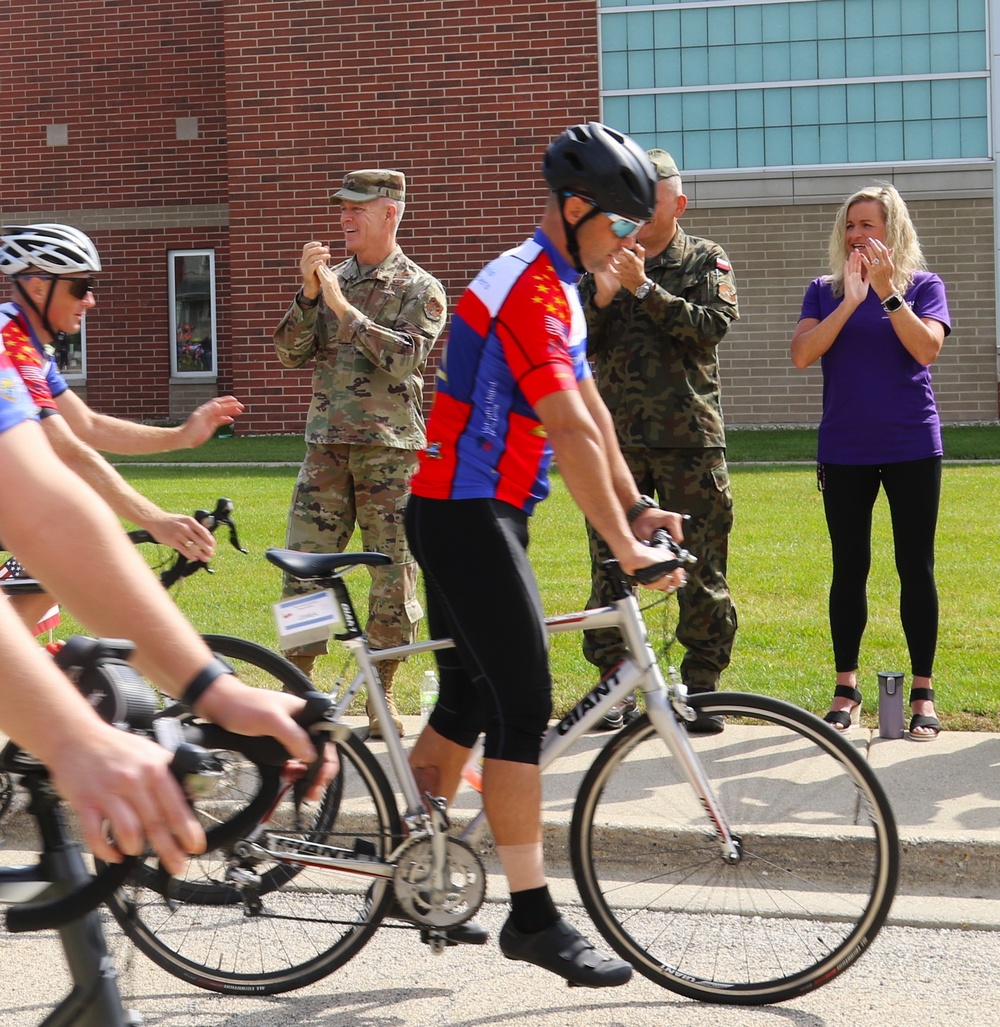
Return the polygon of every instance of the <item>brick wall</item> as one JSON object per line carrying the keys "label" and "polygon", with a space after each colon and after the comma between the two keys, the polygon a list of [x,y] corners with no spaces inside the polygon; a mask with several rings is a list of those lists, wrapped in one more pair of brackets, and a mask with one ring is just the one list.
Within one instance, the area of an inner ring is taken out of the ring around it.
{"label": "brick wall", "polygon": [[[16,166],[8,159],[0,201],[3,220],[65,220],[91,233],[103,257],[97,308],[88,315],[87,401],[98,410],[130,418],[159,419],[169,416],[169,355],[166,253],[171,248],[216,247],[221,282],[228,280],[228,261],[225,210],[227,187],[221,0],[77,0],[68,18],[66,5],[44,0],[6,0],[2,26],[20,56],[4,76],[0,129],[8,154],[17,152]],[[220,304],[222,339],[230,339],[227,302]],[[196,138],[187,137],[192,118],[198,119]]]}
{"label": "brick wall", "polygon": [[[308,400],[309,372],[283,370],[273,355],[271,333],[298,285],[298,258],[303,242],[315,236],[341,245],[335,210],[327,200],[347,169],[391,165],[407,172],[410,196],[399,240],[409,254],[443,280],[452,304],[481,265],[531,232],[545,196],[538,168],[545,143],[569,124],[599,116],[596,4],[500,0],[389,0],[379,5],[311,0],[78,0],[72,11],[78,30],[66,31],[66,7],[51,0],[6,0],[0,26],[29,58],[4,79],[0,132],[17,147],[18,174],[5,174],[0,206],[2,220],[66,220],[93,234],[105,260],[97,308],[88,317],[87,401],[102,412],[148,420],[168,417],[188,396],[169,380],[166,252],[174,248],[216,249],[220,392],[235,391],[248,405],[240,431],[301,431]],[[727,248],[737,269],[743,319],[728,336],[722,360],[729,423],[816,423],[820,396],[819,371],[794,372],[786,353],[806,282],[823,271],[826,236],[837,204],[757,205],[751,202],[699,209],[695,202],[683,220],[688,232],[713,237]],[[942,411],[948,420],[992,419],[998,415],[991,197],[911,203],[929,262],[948,284],[955,327],[935,371]]]}

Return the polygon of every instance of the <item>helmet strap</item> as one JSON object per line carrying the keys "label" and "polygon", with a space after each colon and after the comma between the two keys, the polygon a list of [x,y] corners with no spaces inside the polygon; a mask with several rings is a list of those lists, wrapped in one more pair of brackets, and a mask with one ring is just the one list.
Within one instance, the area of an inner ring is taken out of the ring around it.
{"label": "helmet strap", "polygon": [[18,291],[26,304],[30,307],[50,337],[49,341],[55,341],[57,335],[48,318],[48,314],[57,284],[59,279],[54,277],[48,279],[49,286],[44,307],[44,310],[40,310],[23,286],[19,279],[15,277],[14,282]]}
{"label": "helmet strap", "polygon": [[577,233],[581,225],[591,218],[601,213],[597,207],[591,207],[574,225],[569,223],[564,212],[564,204],[570,196],[564,195],[562,190],[558,190],[560,216],[562,220],[567,247],[574,269],[582,275],[586,270],[581,263]]}

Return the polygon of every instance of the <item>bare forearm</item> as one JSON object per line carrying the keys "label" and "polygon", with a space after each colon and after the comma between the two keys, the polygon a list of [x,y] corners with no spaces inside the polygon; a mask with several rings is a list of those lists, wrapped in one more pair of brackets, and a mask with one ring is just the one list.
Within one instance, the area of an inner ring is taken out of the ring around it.
{"label": "bare forearm", "polygon": [[103,498],[110,508],[121,517],[137,525],[146,526],[163,512],[157,506],[132,488],[101,455],[74,435],[58,417],[48,417],[43,423],[47,438],[61,460]]}
{"label": "bare forearm", "polygon": [[[210,652],[156,580],[141,557],[125,537],[116,518],[100,498],[45,448],[46,460],[34,455],[45,441],[36,424],[29,422],[0,436],[0,444],[25,432],[36,434],[30,440],[35,449],[26,456],[6,445],[3,450],[5,470],[18,487],[0,491],[0,524],[5,544],[27,565],[57,600],[68,608],[88,629],[100,635],[132,638],[141,652],[136,665],[169,693],[176,696],[211,658]],[[100,602],[95,602],[95,573],[104,567],[113,569],[114,587],[100,589]]]}
{"label": "bare forearm", "polygon": [[592,379],[586,379],[580,387],[581,394],[602,438],[613,490],[623,510],[628,511],[634,506],[639,497],[639,491],[632,474],[621,452],[614,426],[614,421]]}
{"label": "bare forearm", "polygon": [[[634,540],[626,519],[623,505],[616,491],[605,445],[598,431],[568,427],[548,428],[548,437],[555,454],[556,465],[573,498],[588,520],[607,543],[618,559],[628,552]],[[633,482],[632,489],[638,495]]]}

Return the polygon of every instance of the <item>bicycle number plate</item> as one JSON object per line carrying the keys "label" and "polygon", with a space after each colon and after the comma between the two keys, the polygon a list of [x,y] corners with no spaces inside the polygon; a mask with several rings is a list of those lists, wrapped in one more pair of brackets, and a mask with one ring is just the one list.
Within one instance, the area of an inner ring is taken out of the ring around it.
{"label": "bicycle number plate", "polygon": [[278,635],[279,648],[286,649],[328,639],[337,625],[341,623],[341,616],[331,590],[327,589],[305,595],[295,596],[272,604]]}

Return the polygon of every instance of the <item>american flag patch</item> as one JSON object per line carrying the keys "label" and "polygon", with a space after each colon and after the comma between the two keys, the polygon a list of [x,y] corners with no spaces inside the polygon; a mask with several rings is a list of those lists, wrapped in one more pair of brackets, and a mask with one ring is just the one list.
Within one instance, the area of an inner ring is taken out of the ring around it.
{"label": "american flag patch", "polygon": [[11,579],[24,578],[28,576],[23,567],[13,556],[0,566],[0,580]]}

